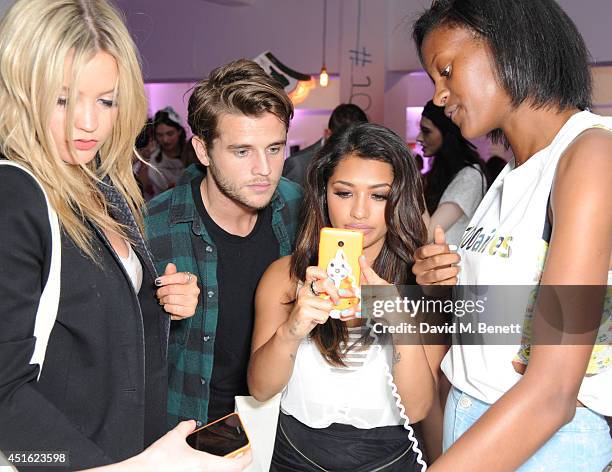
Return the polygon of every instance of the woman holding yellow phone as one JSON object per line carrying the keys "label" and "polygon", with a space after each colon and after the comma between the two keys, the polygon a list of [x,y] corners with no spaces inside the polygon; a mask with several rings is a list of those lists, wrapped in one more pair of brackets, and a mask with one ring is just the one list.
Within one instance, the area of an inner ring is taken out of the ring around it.
{"label": "woman holding yellow phone", "polygon": [[330,312],[342,299],[355,297],[355,291],[336,284],[328,271],[316,265],[321,228],[328,227],[357,231],[363,234],[363,253],[359,258],[360,283],[371,285],[414,283],[410,272],[414,250],[425,240],[424,209],[420,176],[404,142],[390,130],[378,125],[363,123],[338,130],[326,143],[311,163],[305,185],[305,211],[294,254],[272,263],[262,278],[256,296],[256,318],[248,377],[249,388],[255,399],[265,400],[282,391],[281,409],[271,471],[345,470],[364,471],[421,470],[422,461],[408,436],[385,373],[391,371],[411,423],[422,420],[433,400],[434,380],[422,345],[376,346],[355,308],[343,311],[338,319],[331,319]]}

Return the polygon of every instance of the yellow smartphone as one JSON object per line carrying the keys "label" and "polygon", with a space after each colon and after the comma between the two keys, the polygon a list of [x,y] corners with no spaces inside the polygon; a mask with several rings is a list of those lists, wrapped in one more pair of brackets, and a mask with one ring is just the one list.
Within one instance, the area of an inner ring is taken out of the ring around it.
{"label": "yellow smartphone", "polygon": [[215,455],[230,458],[236,456],[250,448],[250,442],[248,436],[238,413],[232,413],[226,416],[201,427],[192,432],[187,438],[187,443],[194,449]]}
{"label": "yellow smartphone", "polygon": [[[326,271],[327,275],[334,283],[337,289],[352,289],[358,296],[350,298],[342,298],[330,313],[330,317],[337,318],[347,310],[359,304],[360,270],[358,259],[363,250],[363,234],[358,231],[325,227],[321,229],[320,236],[318,262],[318,266]],[[328,298],[325,294],[323,297]]]}

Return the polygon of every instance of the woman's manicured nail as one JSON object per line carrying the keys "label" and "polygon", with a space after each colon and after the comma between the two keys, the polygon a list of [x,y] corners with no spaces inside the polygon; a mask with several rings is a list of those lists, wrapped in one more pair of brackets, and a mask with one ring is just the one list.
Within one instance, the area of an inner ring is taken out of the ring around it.
{"label": "woman's manicured nail", "polygon": [[162,282],[161,278],[156,278],[155,281],[155,285],[158,286],[162,286],[163,282]]}

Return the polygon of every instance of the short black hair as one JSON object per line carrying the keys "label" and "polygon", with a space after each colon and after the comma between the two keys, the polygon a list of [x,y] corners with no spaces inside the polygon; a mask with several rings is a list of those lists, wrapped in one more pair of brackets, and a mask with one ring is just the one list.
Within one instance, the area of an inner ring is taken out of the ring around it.
{"label": "short black hair", "polygon": [[333,133],[341,127],[353,123],[368,123],[368,118],[364,111],[359,106],[349,103],[347,104],[341,104],[333,110],[328,123],[328,127],[332,133]]}
{"label": "short black hair", "polygon": [[554,0],[439,0],[414,23],[413,36],[422,61],[422,45],[428,33],[441,26],[466,28],[475,32],[479,37],[487,42],[490,48],[498,79],[508,94],[514,106],[527,102],[537,108],[555,105],[560,111],[575,108],[582,110],[590,108],[592,97],[592,81],[589,66],[589,54],[583,39],[573,22]]}

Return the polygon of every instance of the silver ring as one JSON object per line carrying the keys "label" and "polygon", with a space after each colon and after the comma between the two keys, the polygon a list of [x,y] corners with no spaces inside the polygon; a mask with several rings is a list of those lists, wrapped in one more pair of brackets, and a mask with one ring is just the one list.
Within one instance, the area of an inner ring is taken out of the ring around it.
{"label": "silver ring", "polygon": [[193,276],[190,272],[186,272],[187,278],[187,284],[191,283],[191,282],[193,278]]}
{"label": "silver ring", "polygon": [[315,280],[312,280],[310,284],[310,289],[313,295],[317,297],[321,295],[322,294],[315,289]]}

